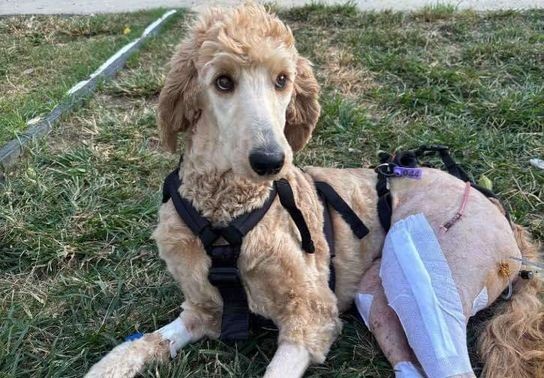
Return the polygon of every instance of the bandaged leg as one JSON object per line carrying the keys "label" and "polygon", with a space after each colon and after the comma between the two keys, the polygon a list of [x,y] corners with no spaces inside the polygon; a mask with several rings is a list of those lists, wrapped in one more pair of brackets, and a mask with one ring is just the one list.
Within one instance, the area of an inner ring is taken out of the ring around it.
{"label": "bandaged leg", "polygon": [[476,298],[474,299],[473,303],[471,316],[473,316],[478,312],[488,306],[488,294],[487,289],[485,286],[480,292]]}
{"label": "bandaged leg", "polygon": [[421,213],[397,222],[390,230],[385,241],[380,272],[380,276],[389,305],[394,309],[404,329],[410,345],[426,374],[430,377],[447,377],[472,373],[466,342],[466,322],[460,297],[450,271],[448,264],[430,225]]}
{"label": "bandaged leg", "polygon": [[189,343],[192,339],[192,335],[186,328],[181,319],[179,317],[167,325],[154,332],[159,334],[163,340],[169,340],[169,347],[170,355],[172,358],[176,357],[178,350]]}
{"label": "bandaged leg", "polygon": [[412,362],[403,361],[394,365],[395,378],[424,378],[419,368],[415,366]]}
{"label": "bandaged leg", "polygon": [[356,294],[355,301],[356,307],[367,328],[370,330],[370,325],[369,321],[370,317],[370,309],[371,309],[374,296],[372,294],[362,293],[360,292]]}
{"label": "bandaged leg", "polygon": [[381,260],[376,260],[370,268],[366,271],[361,280],[359,287],[359,292],[354,299],[358,310],[365,323],[376,339],[386,357],[394,369],[396,378],[421,378],[422,375],[417,366],[417,361],[410,347],[398,318],[394,311],[388,306],[379,275]]}

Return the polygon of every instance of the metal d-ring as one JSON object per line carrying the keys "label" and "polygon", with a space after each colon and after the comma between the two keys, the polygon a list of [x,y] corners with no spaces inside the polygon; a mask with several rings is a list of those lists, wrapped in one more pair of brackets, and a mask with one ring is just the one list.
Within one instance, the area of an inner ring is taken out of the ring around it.
{"label": "metal d-ring", "polygon": [[395,176],[394,172],[392,167],[395,166],[391,163],[382,163],[375,168],[375,172],[387,177],[391,177]]}

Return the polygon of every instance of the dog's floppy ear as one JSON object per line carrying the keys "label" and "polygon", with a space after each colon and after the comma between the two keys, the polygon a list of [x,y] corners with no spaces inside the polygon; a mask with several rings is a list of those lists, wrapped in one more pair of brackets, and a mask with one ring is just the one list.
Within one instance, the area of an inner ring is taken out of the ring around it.
{"label": "dog's floppy ear", "polygon": [[297,63],[296,76],[294,80],[294,90],[291,102],[288,107],[286,117],[286,123],[284,132],[287,140],[294,152],[298,151],[303,148],[310,138],[318,120],[320,113],[320,106],[318,101],[319,85],[313,74],[310,62],[305,58],[299,57]]}
{"label": "dog's floppy ear", "polygon": [[196,45],[194,39],[188,39],[181,44],[177,52],[173,57],[171,61],[171,67],[166,77],[165,83],[159,97],[158,112],[158,121],[161,140],[162,145],[170,152],[175,152],[177,144],[177,133],[189,129],[198,119],[200,112],[198,101],[198,90],[197,72],[194,62],[196,51]]}

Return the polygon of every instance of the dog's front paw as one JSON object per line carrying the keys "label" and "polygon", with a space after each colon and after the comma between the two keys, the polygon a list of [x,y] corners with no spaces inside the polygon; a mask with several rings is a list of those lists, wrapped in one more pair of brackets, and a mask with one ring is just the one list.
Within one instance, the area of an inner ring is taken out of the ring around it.
{"label": "dog's front paw", "polygon": [[169,343],[162,338],[160,334],[148,334],[143,337],[134,341],[127,341],[121,344],[116,347],[97,363],[95,364],[85,376],[87,378],[118,378],[133,377],[143,369],[146,363],[159,359],[164,360],[169,354]]}

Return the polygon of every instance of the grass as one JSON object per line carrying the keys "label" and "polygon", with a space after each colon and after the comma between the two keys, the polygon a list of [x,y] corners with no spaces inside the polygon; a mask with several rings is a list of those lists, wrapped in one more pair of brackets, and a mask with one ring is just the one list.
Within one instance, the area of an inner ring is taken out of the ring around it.
{"label": "grass", "polygon": [[[177,157],[164,155],[159,149],[155,121],[156,100],[165,76],[164,67],[184,31],[184,19],[178,18],[170,28],[129,61],[128,68],[75,113],[65,118],[48,141],[35,144],[30,155],[16,168],[7,173],[5,189],[0,195],[0,318],[0,376],[78,376],[107,351],[135,331],[151,331],[177,317],[182,297],[159,257],[149,235],[156,223],[162,178],[176,165]],[[313,60],[322,88],[323,113],[314,139],[297,158],[297,163],[341,167],[367,166],[376,162],[376,152],[434,142],[452,145],[458,159],[477,178],[488,177],[517,222],[527,226],[536,238],[544,241],[544,173],[528,166],[529,157],[544,156],[543,48],[544,11],[478,13],[427,9],[418,13],[360,13],[352,6],[325,7],[314,5],[281,12],[281,16],[293,27],[300,51]],[[189,346],[172,363],[149,367],[143,376],[261,376],[275,348],[275,335],[267,332],[235,347],[207,340]],[[325,364],[310,368],[307,377],[393,376],[393,372],[366,328],[348,315],[343,334],[334,345]],[[478,373],[478,356],[472,355]]]}
{"label": "grass", "polygon": [[127,14],[84,16],[10,16],[0,18],[0,99],[0,145],[12,139],[25,130],[28,121],[50,110],[64,98],[66,91],[79,81],[84,79],[124,44],[140,35],[144,28],[162,14],[163,10],[153,10]]}

